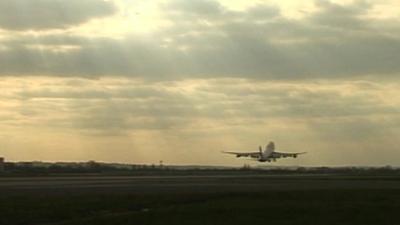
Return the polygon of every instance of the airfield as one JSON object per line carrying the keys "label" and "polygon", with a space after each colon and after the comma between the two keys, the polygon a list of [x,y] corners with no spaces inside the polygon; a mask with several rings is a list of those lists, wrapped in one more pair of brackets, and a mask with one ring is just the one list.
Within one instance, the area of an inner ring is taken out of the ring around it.
{"label": "airfield", "polygon": [[360,225],[398,224],[397,210],[400,206],[400,176],[387,174],[374,175],[336,174],[253,174],[249,172],[238,172],[234,174],[215,173],[182,175],[129,175],[121,176],[99,175],[76,175],[21,177],[0,177],[0,224],[35,225],[74,225],[78,224],[113,225],[140,224],[164,225],[168,224],[227,224],[231,225],[242,224],[266,224],[289,225],[289,224]]}
{"label": "airfield", "polygon": [[173,176],[169,175],[159,176],[155,175],[149,176],[104,176],[100,175],[86,176],[79,175],[71,176],[24,177],[6,177],[0,178],[0,190],[9,192],[38,191],[46,190],[50,193],[60,191],[66,192],[71,191],[88,191],[111,192],[120,191],[136,193],[185,192],[206,192],[210,193],[215,192],[252,192],[286,190],[319,190],[323,189],[327,190],[350,189],[400,189],[400,176],[366,176],[323,174],[297,174],[281,175],[261,174],[251,175],[247,174],[225,175],[215,174],[217,175],[177,175]]}

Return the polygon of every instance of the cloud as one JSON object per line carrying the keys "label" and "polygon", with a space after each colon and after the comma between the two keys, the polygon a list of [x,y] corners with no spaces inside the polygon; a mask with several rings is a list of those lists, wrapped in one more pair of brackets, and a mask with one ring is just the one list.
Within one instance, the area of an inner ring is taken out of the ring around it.
{"label": "cloud", "polygon": [[86,0],[82,1],[78,0],[70,0],[66,1],[60,0],[2,0],[0,3],[0,28],[11,30],[35,30],[58,29],[65,29],[65,28],[87,22],[91,19],[112,15],[116,10],[115,6],[110,1],[96,0]]}
{"label": "cloud", "polygon": [[[399,127],[400,122],[399,111],[400,101],[395,97],[399,95],[399,84],[380,81],[353,81],[343,80],[310,82],[306,81],[267,81],[240,79],[198,79],[175,81],[144,81],[139,79],[117,78],[86,79],[70,78],[31,77],[13,78],[0,78],[0,105],[2,109],[0,116],[0,137],[14,136],[10,149],[14,149],[21,144],[19,137],[32,137],[28,134],[35,133],[29,145],[31,151],[57,151],[58,157],[63,157],[56,144],[50,147],[40,147],[40,143],[54,143],[45,138],[50,135],[59,137],[62,143],[74,140],[81,146],[80,153],[93,152],[94,156],[104,147],[104,154],[112,155],[109,148],[104,146],[105,140],[114,141],[125,140],[123,145],[105,145],[114,147],[112,152],[127,149],[126,154],[138,160],[143,160],[161,145],[165,154],[175,156],[186,151],[189,156],[180,158],[179,163],[192,162],[190,155],[194,154],[204,158],[222,149],[247,149],[269,139],[274,139],[283,150],[307,149],[310,154],[309,162],[316,164],[323,163],[338,164],[346,162],[381,163],[389,163],[393,157],[398,155],[396,139],[400,132]],[[385,150],[379,151],[375,149],[385,144]],[[131,143],[136,143],[137,149],[132,150]],[[341,157],[345,152],[350,156],[345,159]],[[234,162],[230,157],[224,163]],[[184,147],[189,145],[194,145],[189,149]],[[90,143],[83,146],[78,143]],[[143,155],[137,155],[140,149]],[[120,161],[127,156],[121,156]]]}
{"label": "cloud", "polygon": [[[63,127],[69,129],[94,132],[117,133],[127,133],[139,130],[168,130],[175,131],[191,129],[207,132],[216,125],[227,129],[232,127],[243,128],[252,124],[259,126],[269,121],[279,121],[296,120],[306,124],[315,125],[331,124],[330,121],[339,121],[350,124],[354,121],[365,120],[379,122],[379,118],[394,118],[399,112],[396,102],[383,102],[378,96],[396,94],[396,86],[380,84],[375,84],[373,88],[365,82],[340,82],[336,84],[319,83],[315,84],[306,83],[290,84],[283,82],[258,82],[237,79],[227,80],[199,80],[171,82],[146,83],[119,79],[113,80],[53,80],[53,83],[41,82],[28,88],[13,90],[3,85],[4,92],[13,94],[4,96],[5,102],[11,102],[22,107],[14,106],[4,107],[4,113],[20,112],[18,116],[22,121],[27,121],[34,126],[43,126],[43,122],[50,127]],[[46,115],[54,115],[54,119]],[[82,85],[75,85],[78,81]],[[393,92],[387,93],[388,89]],[[36,118],[39,123],[35,124]]]}
{"label": "cloud", "polygon": [[[110,15],[116,11],[111,2],[93,1],[49,2],[42,0],[35,6],[26,1],[19,0],[9,4],[21,4],[20,10],[32,5],[31,10],[50,9],[62,4],[63,9],[53,9],[54,14],[42,13],[36,18],[21,18],[17,20],[1,20],[6,16],[16,18],[17,14],[0,14],[0,94],[0,139],[9,146],[9,153],[14,154],[14,149],[38,148],[35,152],[43,151],[40,143],[51,143],[47,137],[62,136],[60,143],[68,142],[73,136],[79,153],[87,153],[91,147],[94,156],[102,149],[109,158],[108,146],[131,151],[131,141],[150,159],[161,145],[166,156],[177,159],[180,153],[210,160],[209,155],[224,148],[246,148],[269,137],[291,149],[310,149],[313,162],[341,163],[345,152],[350,162],[391,162],[398,157],[396,138],[400,133],[398,77],[399,73],[400,28],[395,17],[377,18],[372,13],[376,11],[375,2],[354,1],[348,4],[338,4],[331,1],[315,1],[315,10],[295,18],[288,18],[282,7],[261,4],[235,11],[215,1],[163,1],[156,16],[164,22],[148,33],[130,32],[107,32],[113,29],[135,28],[130,22],[134,20],[136,26],[148,14],[143,4],[138,15],[131,7],[111,18],[82,24],[92,19]],[[381,153],[375,150],[387,143],[391,144],[385,151],[386,156],[379,159]],[[106,139],[113,143],[123,140],[118,146],[104,144]],[[42,148],[58,149],[50,144]],[[181,155],[180,162],[190,162]],[[67,17],[59,17],[61,10]],[[78,7],[75,16],[72,7]],[[103,24],[112,24],[112,29]]]}
{"label": "cloud", "polygon": [[[0,58],[0,75],[34,75],[91,77],[120,76],[141,78],[155,80],[170,80],[190,78],[205,78],[230,77],[260,79],[303,79],[318,78],[323,79],[378,76],[396,77],[400,70],[400,66],[397,62],[400,45],[400,39],[392,27],[375,27],[377,20],[363,16],[368,12],[368,6],[361,1],[348,5],[340,5],[325,1],[317,4],[319,10],[301,19],[290,20],[282,16],[276,7],[261,5],[242,11],[231,11],[213,1],[196,1],[190,4],[186,1],[175,1],[162,7],[172,8],[165,15],[171,22],[172,26],[160,30],[156,33],[144,36],[131,35],[118,39],[103,37],[87,37],[76,34],[45,34],[33,37],[29,34],[9,36],[0,40]],[[70,3],[77,7],[78,1]],[[109,4],[95,1],[100,5]]]}
{"label": "cloud", "polygon": [[311,22],[324,26],[341,29],[361,29],[365,28],[369,25],[364,23],[367,22],[361,18],[367,15],[369,9],[372,5],[362,0],[354,1],[353,4],[347,5],[342,5],[323,0],[324,1],[315,1],[315,5],[316,5],[319,11],[313,14],[310,18]]}
{"label": "cloud", "polygon": [[180,14],[186,14],[186,15],[190,14],[194,16],[207,16],[218,15],[222,14],[225,10],[222,5],[217,2],[218,1],[208,0],[194,0],[190,1],[180,0],[172,0],[162,5],[164,9],[168,9],[170,12]]}

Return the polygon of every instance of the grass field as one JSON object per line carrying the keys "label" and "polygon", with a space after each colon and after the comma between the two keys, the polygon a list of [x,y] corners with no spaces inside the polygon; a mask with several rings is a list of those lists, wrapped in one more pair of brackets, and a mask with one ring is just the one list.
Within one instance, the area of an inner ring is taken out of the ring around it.
{"label": "grass field", "polygon": [[397,214],[400,207],[400,192],[384,190],[325,190],[317,191],[303,191],[252,193],[186,194],[139,195],[129,194],[100,194],[84,195],[76,194],[47,196],[46,194],[31,196],[16,195],[7,197],[2,195],[0,205],[1,217],[0,224],[63,224],[67,225],[82,224],[106,224],[112,225],[135,224],[242,224],[345,224],[353,225],[360,224],[366,225],[387,224],[398,224]]}
{"label": "grass field", "polygon": [[321,189],[315,188],[311,190],[306,189],[251,191],[230,191],[230,190],[214,192],[212,188],[210,190],[199,192],[193,192],[186,190],[172,192],[148,193],[109,191],[102,192],[80,191],[67,191],[59,190],[50,192],[37,190],[33,191],[7,191],[0,195],[0,224],[9,225],[16,224],[33,225],[37,224],[74,225],[78,224],[93,225],[160,224],[227,224],[231,225],[240,224],[266,224],[289,225],[296,224],[319,225],[370,225],[384,224],[391,225],[400,224],[400,219],[397,218],[400,207],[400,190],[388,188],[378,189],[359,188],[355,189]]}

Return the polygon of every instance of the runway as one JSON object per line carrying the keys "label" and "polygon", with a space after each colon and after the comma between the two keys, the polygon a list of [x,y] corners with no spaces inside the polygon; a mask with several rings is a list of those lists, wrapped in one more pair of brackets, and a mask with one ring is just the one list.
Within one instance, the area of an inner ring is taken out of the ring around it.
{"label": "runway", "polygon": [[331,189],[400,189],[400,178],[396,176],[365,176],[321,175],[189,175],[183,176],[79,176],[57,177],[24,177],[0,178],[0,191],[22,192],[24,191],[46,191],[50,192],[55,191],[98,191],[105,192],[126,191],[138,193],[145,192],[183,192],[187,191],[204,192],[245,191],[288,190],[308,190]]}

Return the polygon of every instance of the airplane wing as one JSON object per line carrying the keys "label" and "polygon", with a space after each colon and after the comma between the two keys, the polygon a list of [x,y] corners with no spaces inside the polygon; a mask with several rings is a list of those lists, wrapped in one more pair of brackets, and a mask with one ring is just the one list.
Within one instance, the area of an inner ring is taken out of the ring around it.
{"label": "airplane wing", "polygon": [[260,157],[260,152],[230,152],[224,151],[221,153],[232,154],[237,156],[235,157],[247,157],[256,158]]}
{"label": "airplane wing", "polygon": [[272,155],[272,157],[277,158],[282,158],[291,157],[295,158],[299,155],[307,153],[307,152],[291,153],[275,152],[273,152]]}

